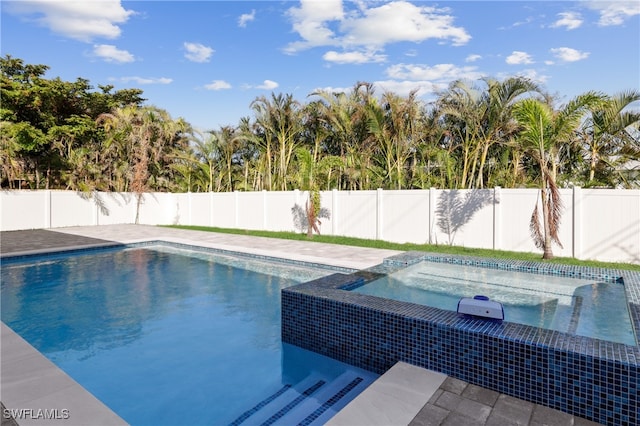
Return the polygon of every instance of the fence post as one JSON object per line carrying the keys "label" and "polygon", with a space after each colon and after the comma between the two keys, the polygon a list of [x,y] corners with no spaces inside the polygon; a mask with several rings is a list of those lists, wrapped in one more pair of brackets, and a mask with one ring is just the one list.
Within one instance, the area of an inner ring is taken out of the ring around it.
{"label": "fence post", "polygon": [[93,201],[92,205],[93,219],[93,223],[95,226],[99,225],[99,211],[97,198],[98,196],[96,192],[95,191],[93,192],[91,200]]}
{"label": "fence post", "polygon": [[214,217],[214,192],[210,190],[209,195],[210,193],[209,200],[209,223],[210,227],[214,227],[215,222]]}
{"label": "fence post", "polygon": [[493,249],[496,250],[502,249],[502,218],[501,197],[501,187],[497,186],[494,188],[493,207]]}
{"label": "fence post", "polygon": [[188,225],[191,226],[193,225],[192,212],[192,194],[189,190],[187,193],[187,197],[188,217]]}
{"label": "fence post", "polygon": [[50,190],[45,190],[44,193],[44,223],[45,221],[44,226],[46,228],[51,228],[52,220],[51,216],[52,214],[52,210],[51,206],[52,200],[52,191]]}
{"label": "fence post", "polygon": [[428,212],[429,210],[428,219],[428,227],[429,225],[428,234],[428,243],[433,244],[434,239],[433,232],[433,228],[436,218],[435,207],[436,209],[436,193],[435,195],[436,189],[432,187],[429,190],[429,203]]}
{"label": "fence post", "polygon": [[382,188],[378,188],[376,192],[376,240],[383,240],[383,192]]}
{"label": "fence post", "polygon": [[332,220],[332,235],[338,235],[338,227],[339,229],[338,222],[338,192],[336,188],[332,189],[332,210],[331,214]]}
{"label": "fence post", "polygon": [[582,188],[577,186],[573,186],[572,203],[572,252],[572,256],[578,260],[582,255],[582,224],[583,220],[582,215]]}
{"label": "fence post", "polygon": [[267,207],[267,191],[263,189],[262,191],[263,199],[263,230],[268,230],[268,226]]}
{"label": "fence post", "polygon": [[234,198],[234,228],[238,230],[239,224],[239,195],[237,190],[233,190]]}

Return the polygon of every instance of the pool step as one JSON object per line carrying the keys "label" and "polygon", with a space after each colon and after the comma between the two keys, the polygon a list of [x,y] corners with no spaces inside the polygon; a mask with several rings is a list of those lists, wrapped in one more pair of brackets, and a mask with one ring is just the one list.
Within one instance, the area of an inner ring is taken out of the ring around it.
{"label": "pool step", "polygon": [[337,412],[346,405],[348,401],[367,387],[370,381],[364,379],[353,372],[346,372],[329,382],[318,375],[312,375],[295,385],[286,385],[278,391],[238,417],[230,426],[237,426],[244,424],[269,426],[272,425],[322,425]]}
{"label": "pool step", "polygon": [[323,424],[345,406],[350,398],[345,398],[350,395],[352,398],[366,388],[369,383],[365,383],[364,379],[351,372],[346,372],[324,386],[315,393],[311,395],[300,404],[288,412],[282,423],[288,425],[321,425]]}

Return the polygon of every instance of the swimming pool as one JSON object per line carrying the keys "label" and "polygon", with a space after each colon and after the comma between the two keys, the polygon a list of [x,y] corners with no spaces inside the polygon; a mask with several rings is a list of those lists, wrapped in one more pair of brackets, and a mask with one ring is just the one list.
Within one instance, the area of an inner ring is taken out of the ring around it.
{"label": "swimming pool", "polygon": [[359,293],[420,304],[456,312],[458,302],[461,298],[483,295],[503,304],[506,321],[631,345],[635,345],[636,341],[623,285],[617,282],[604,282],[593,279],[584,279],[553,275],[543,275],[465,265],[457,265],[424,261],[404,268],[352,290]]}
{"label": "swimming pool", "polygon": [[331,269],[291,263],[281,263],[214,252],[195,251],[164,245],[153,245],[18,259],[2,258],[2,320],[47,357],[130,424],[277,424],[283,422],[323,423],[375,379],[378,375],[282,342],[280,326],[280,289],[335,272]]}

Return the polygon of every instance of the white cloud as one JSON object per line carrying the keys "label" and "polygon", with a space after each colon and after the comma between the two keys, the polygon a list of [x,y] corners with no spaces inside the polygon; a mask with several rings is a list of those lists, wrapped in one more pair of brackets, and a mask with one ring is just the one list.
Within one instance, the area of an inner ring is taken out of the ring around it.
{"label": "white cloud", "polygon": [[[541,74],[537,71],[533,69],[526,69],[515,73],[516,76],[523,77],[528,79],[539,84],[546,84],[549,77],[545,75]],[[511,76],[513,75],[508,75]]]}
{"label": "white cloud", "polygon": [[170,78],[163,77],[159,78],[146,78],[135,76],[128,77],[122,77],[117,80],[127,83],[128,82],[133,82],[137,84],[143,85],[152,84],[169,84],[174,81]]}
{"label": "white cloud", "polygon": [[555,57],[564,62],[573,62],[585,59],[589,56],[590,52],[582,52],[575,49],[570,48],[566,47],[562,47],[558,48],[553,48],[549,50]]}
{"label": "white cloud", "polygon": [[337,41],[334,37],[334,33],[328,26],[327,21],[339,21],[343,19],[344,14],[342,4],[342,0],[325,0],[321,1],[313,0],[301,0],[300,7],[293,7],[286,11],[292,22],[294,31],[298,33],[304,41],[292,42],[285,48],[285,52],[290,53],[316,46],[321,46],[336,45]]}
{"label": "white cloud", "polygon": [[472,38],[463,28],[453,26],[453,16],[446,14],[447,10],[424,6],[419,6],[403,1],[394,1],[380,6],[364,10],[363,15],[352,19],[348,19],[343,22],[341,27],[346,33],[343,42],[349,45],[361,45],[381,47],[389,43],[408,41],[415,42],[421,42],[428,39],[450,39],[454,45],[464,45]]}
{"label": "white cloud", "polygon": [[16,1],[3,3],[3,9],[13,14],[35,16],[34,21],[40,25],[48,28],[55,33],[84,42],[90,42],[96,38],[115,39],[121,35],[119,24],[124,24],[135,12],[122,7],[120,0],[80,1],[52,1],[41,0],[37,1]]}
{"label": "white cloud", "polygon": [[203,45],[198,43],[185,42],[183,45],[186,51],[185,56],[188,60],[195,62],[201,63],[208,62],[214,51],[212,48]]}
{"label": "white cloud", "polygon": [[386,56],[373,53],[374,52],[362,52],[358,51],[344,52],[341,53],[333,51],[327,51],[323,56],[323,60],[330,62],[342,64],[348,63],[355,64],[369,63],[376,62],[383,62],[386,60]]}
{"label": "white cloud", "polygon": [[353,86],[347,87],[338,87],[326,86],[321,88],[319,87],[314,89],[311,93],[319,92],[336,93],[348,93],[352,91],[353,90]]}
{"label": "white cloud", "polygon": [[479,79],[481,75],[474,66],[458,67],[452,64],[439,64],[432,66],[421,64],[397,64],[387,68],[386,73],[389,77],[395,80],[430,81],[434,81],[441,82],[446,80],[450,81],[458,79]]}
{"label": "white cloud", "polygon": [[515,28],[531,24],[535,20],[533,17],[529,16],[524,19],[524,20],[515,22],[508,27],[501,27],[499,28],[503,30],[509,28]]}
{"label": "white cloud", "polygon": [[121,50],[117,48],[113,45],[102,44],[100,45],[94,45],[93,54],[107,62],[129,63],[135,61],[135,58],[132,54],[125,50]]}
{"label": "white cloud", "polygon": [[250,13],[241,15],[238,20],[238,26],[241,27],[246,27],[247,23],[255,20],[255,14],[256,12],[254,8]]}
{"label": "white cloud", "polygon": [[220,90],[229,89],[233,86],[227,82],[223,80],[215,80],[210,83],[204,86],[207,90],[213,90],[215,91]]}
{"label": "white cloud", "polygon": [[511,55],[506,58],[506,63],[511,65],[524,64],[529,64],[533,63],[532,57],[528,53],[520,51],[513,51]]}
{"label": "white cloud", "polygon": [[477,54],[470,54],[465,58],[465,62],[474,62],[478,60],[482,59],[482,56]]}
{"label": "white cloud", "polygon": [[263,84],[256,86],[255,87],[259,89],[270,90],[277,88],[280,85],[276,82],[271,80],[264,80]]}
{"label": "white cloud", "polygon": [[575,12],[564,12],[557,14],[560,18],[550,26],[554,28],[564,27],[568,30],[572,30],[578,28],[583,24],[583,20],[580,14]]}
{"label": "white cloud", "polygon": [[411,81],[407,80],[403,81],[393,80],[380,80],[374,82],[374,86],[384,92],[392,92],[400,96],[408,96],[411,92],[415,90],[418,97],[423,97],[447,86],[429,81]]}
{"label": "white cloud", "polygon": [[454,45],[465,45],[471,38],[464,28],[453,26],[454,17],[448,14],[447,9],[415,5],[403,0],[394,1],[375,7],[368,8],[364,2],[356,2],[357,9],[345,12],[341,0],[319,1],[303,0],[300,7],[289,8],[288,13],[294,29],[302,39],[291,43],[285,48],[285,52],[292,53],[305,49],[321,46],[340,46],[349,51],[361,49],[368,52],[382,50],[388,43],[405,42],[421,42],[429,39],[448,40]]}
{"label": "white cloud", "polygon": [[495,77],[501,80],[513,77],[521,77],[526,78],[541,85],[547,84],[545,83],[551,78],[547,75],[541,74],[539,70],[533,69],[526,69],[515,72],[503,73],[498,73]]}
{"label": "white cloud", "polygon": [[596,10],[600,13],[600,18],[597,25],[604,26],[608,26],[621,25],[627,19],[640,14],[640,2],[636,1],[614,1],[616,2],[591,1],[588,3],[590,8]]}

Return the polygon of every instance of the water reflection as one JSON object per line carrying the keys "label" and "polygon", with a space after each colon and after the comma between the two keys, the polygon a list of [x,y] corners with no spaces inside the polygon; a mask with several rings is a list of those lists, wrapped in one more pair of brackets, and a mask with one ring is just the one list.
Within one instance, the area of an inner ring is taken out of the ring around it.
{"label": "water reflection", "polygon": [[280,289],[299,282],[291,277],[284,278],[212,262],[205,258],[142,248],[63,258],[31,264],[12,264],[2,268],[2,320],[40,351],[47,354],[69,350],[82,352],[86,358],[100,351],[126,345],[138,339],[153,322],[186,312],[190,309],[220,310],[221,315],[237,317],[254,324],[255,341],[262,345],[274,345],[272,337],[279,334]]}

